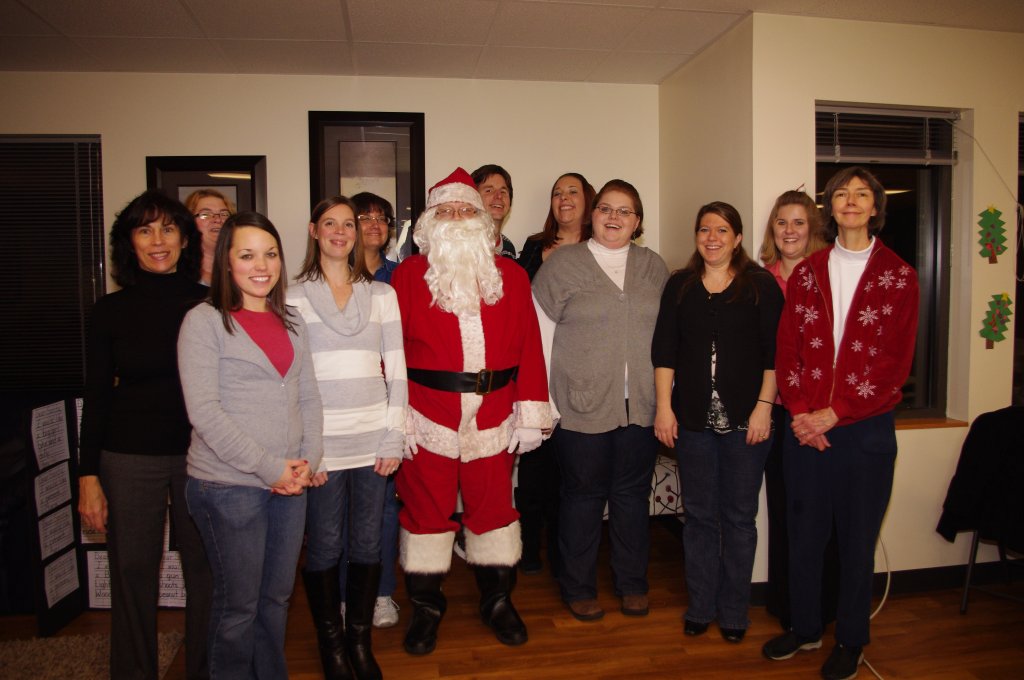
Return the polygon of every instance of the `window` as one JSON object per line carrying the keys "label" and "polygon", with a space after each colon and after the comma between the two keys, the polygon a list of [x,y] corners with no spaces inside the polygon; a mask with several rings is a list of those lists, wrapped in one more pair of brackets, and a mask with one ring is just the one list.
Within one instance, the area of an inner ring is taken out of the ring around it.
{"label": "window", "polygon": [[818,105],[816,113],[817,189],[819,197],[828,179],[840,168],[851,165],[864,165],[874,173],[888,193],[886,223],[880,235],[883,241],[917,270],[920,287],[919,324],[914,361],[896,414],[911,417],[945,417],[946,392],[949,290],[949,257],[952,164],[956,161],[952,121],[957,118],[956,112],[874,109]]}
{"label": "window", "polygon": [[0,316],[4,321],[5,332],[0,334],[0,391],[6,401],[34,393],[60,398],[78,393],[84,385],[85,324],[87,312],[104,290],[103,218],[100,143],[99,136],[0,136],[0,290]]}

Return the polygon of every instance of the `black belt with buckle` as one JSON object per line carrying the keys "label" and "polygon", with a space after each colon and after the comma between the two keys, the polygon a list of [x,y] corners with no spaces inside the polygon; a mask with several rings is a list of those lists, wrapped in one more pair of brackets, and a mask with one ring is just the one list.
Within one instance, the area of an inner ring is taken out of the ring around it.
{"label": "black belt with buckle", "polygon": [[516,378],[518,370],[518,366],[501,370],[491,370],[485,369],[478,372],[456,372],[411,368],[407,368],[407,374],[409,379],[421,385],[437,390],[461,393],[473,393],[484,395],[503,387]]}

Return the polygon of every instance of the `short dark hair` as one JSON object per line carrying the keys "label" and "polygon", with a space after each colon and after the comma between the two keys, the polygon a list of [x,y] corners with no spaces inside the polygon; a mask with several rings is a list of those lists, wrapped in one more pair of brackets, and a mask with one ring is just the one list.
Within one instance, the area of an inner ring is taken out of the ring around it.
{"label": "short dark hair", "polygon": [[[584,195],[584,214],[580,237],[580,242],[588,241],[592,234],[591,213],[596,192],[594,188],[582,174],[575,172],[567,172],[558,176],[552,185],[551,194],[560,180],[566,177],[576,178],[581,184]],[[549,210],[541,231],[530,236],[527,240],[537,240],[541,241],[542,250],[553,246],[558,238],[558,223],[555,217],[553,209],[550,204],[550,193],[549,196]]]}
{"label": "short dark hair", "polygon": [[634,205],[634,210],[639,218],[639,222],[631,238],[634,240],[643,234],[643,217],[644,213],[643,206],[638,190],[630,183],[621,179],[612,179],[607,182],[595,195],[590,205],[591,214],[596,209],[599,202],[604,194],[610,191],[618,191],[627,194],[631,199]]}
{"label": "short dark hair", "polygon": [[831,200],[835,191],[847,185],[855,178],[859,178],[868,185],[874,195],[874,199],[876,215],[870,217],[868,224],[869,235],[873,236],[881,231],[884,226],[887,198],[884,188],[874,175],[868,170],[861,166],[851,166],[839,170],[829,179],[823,193],[822,210],[826,225],[833,236],[837,235],[838,227],[831,210]]}
{"label": "short dark hair", "polygon": [[354,213],[357,217],[361,214],[368,214],[376,208],[389,219],[388,238],[380,248],[382,255],[387,249],[388,243],[393,232],[397,227],[395,220],[395,214],[389,201],[375,194],[368,192],[361,192],[352,196],[351,201],[355,204]]}
{"label": "short dark hair", "polygon": [[803,191],[789,190],[780,195],[776,200],[769,216],[764,237],[759,254],[761,262],[767,267],[772,265],[781,258],[774,237],[774,223],[781,208],[790,205],[798,205],[804,208],[807,216],[808,232],[808,239],[805,256],[822,249],[828,245],[821,212],[814,200]]}
{"label": "short dark hair", "polygon": [[[314,238],[307,228],[307,245],[304,261],[296,278],[296,282],[313,281],[324,279],[324,274],[321,263],[321,252],[319,240]],[[348,262],[350,269],[350,278],[352,282],[373,281],[373,274],[368,271],[363,253],[362,237],[357,223],[355,231],[355,241],[352,249],[348,257]],[[310,225],[316,225],[326,212],[335,207],[342,205],[349,207],[355,217],[359,212],[355,202],[347,197],[338,195],[321,201],[311,210]]]}
{"label": "short dark hair", "polygon": [[268,218],[259,213],[248,211],[234,214],[225,221],[221,229],[215,250],[209,299],[210,303],[220,311],[224,325],[228,333],[234,334],[234,326],[230,313],[242,308],[242,294],[233,278],[230,267],[230,254],[235,232],[242,227],[253,227],[269,233],[275,240],[279,253],[281,264],[280,278],[267,297],[268,308],[279,317],[288,330],[295,332],[295,326],[290,320],[291,313],[287,310],[285,302],[285,290],[287,278],[282,242],[278,231]]}
{"label": "short dark hair", "polygon": [[134,285],[139,267],[131,237],[135,229],[162,217],[164,225],[173,223],[179,230],[184,243],[176,270],[191,281],[198,281],[201,258],[201,238],[192,215],[182,203],[156,190],[148,190],[133,199],[116,215],[109,237],[111,252],[111,273],[114,280],[122,288]]}
{"label": "short dark hair", "polygon": [[471,173],[471,177],[478,188],[482,182],[493,175],[500,175],[504,180],[508,188],[510,206],[513,201],[513,188],[511,176],[502,166],[494,164],[486,164],[478,168]]}

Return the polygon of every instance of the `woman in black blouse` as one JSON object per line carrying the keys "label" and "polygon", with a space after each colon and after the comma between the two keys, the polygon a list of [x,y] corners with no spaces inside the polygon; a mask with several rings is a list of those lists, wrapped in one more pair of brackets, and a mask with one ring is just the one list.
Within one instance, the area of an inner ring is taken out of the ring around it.
{"label": "woman in black blouse", "polygon": [[750,583],[757,540],[756,519],[762,475],[771,440],[771,411],[777,393],[774,368],[775,336],[784,300],[772,275],[754,263],[742,248],[742,223],[738,212],[730,204],[715,202],[702,207],[697,216],[695,230],[697,248],[686,267],[674,273],[665,288],[652,346],[657,404],[654,433],[663,444],[677,450],[686,520],[683,531],[686,580],[689,600],[684,629],[687,635],[701,635],[716,619],[724,640],[740,643],[749,624]]}
{"label": "woman in black blouse", "polygon": [[192,216],[181,203],[149,190],[131,201],[115,219],[110,238],[112,273],[121,290],[104,296],[94,306],[88,335],[85,397],[80,437],[79,508],[85,526],[107,533],[112,606],[111,669],[112,678],[157,678],[158,573],[163,551],[164,524],[170,495],[174,541],[180,553],[187,592],[186,621],[186,671],[189,678],[207,677],[206,637],[212,582],[203,546],[185,503],[186,459],[190,430],[178,375],[176,343],[179,327],[186,312],[206,295],[206,288],[197,283],[200,258],[200,237]]}

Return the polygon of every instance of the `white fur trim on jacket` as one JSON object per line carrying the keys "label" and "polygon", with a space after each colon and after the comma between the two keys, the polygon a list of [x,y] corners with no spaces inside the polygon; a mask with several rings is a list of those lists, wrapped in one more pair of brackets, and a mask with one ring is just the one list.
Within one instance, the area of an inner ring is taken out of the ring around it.
{"label": "white fur trim on jacket", "polygon": [[520,561],[522,550],[521,534],[519,520],[510,524],[478,535],[464,527],[464,532],[466,543],[466,561],[470,564],[485,566],[514,566]]}
{"label": "white fur trim on jacket", "polygon": [[450,570],[455,535],[454,531],[437,534],[413,534],[402,528],[400,532],[400,565],[405,573],[433,574],[446,573]]}
{"label": "white fur trim on jacket", "polygon": [[485,212],[485,207],[478,191],[474,188],[459,182],[453,182],[436,187],[428,193],[427,209],[433,208],[444,203],[453,202],[461,202],[469,204],[475,207],[481,212]]}

